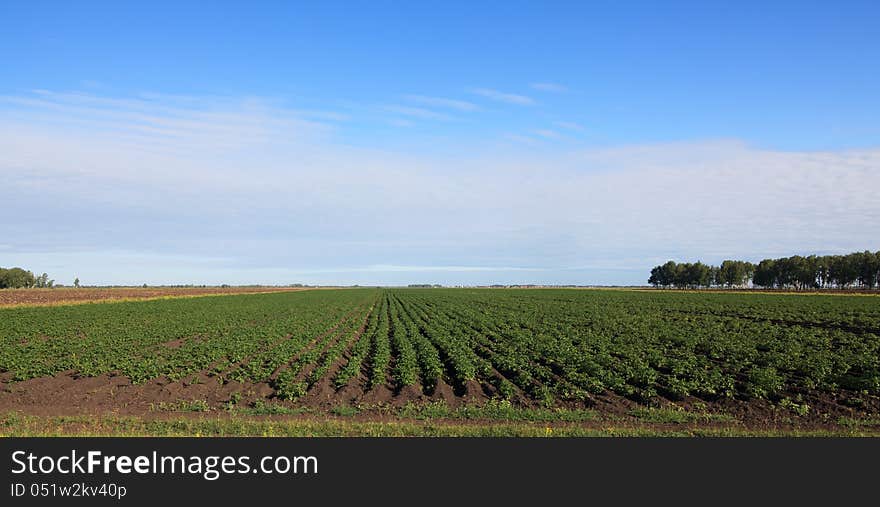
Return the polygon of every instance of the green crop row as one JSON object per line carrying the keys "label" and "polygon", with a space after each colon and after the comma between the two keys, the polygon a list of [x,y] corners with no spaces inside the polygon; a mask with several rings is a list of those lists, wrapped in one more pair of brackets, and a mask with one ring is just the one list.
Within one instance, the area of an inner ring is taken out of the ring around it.
{"label": "green crop row", "polygon": [[[662,396],[675,399],[691,395],[714,400],[721,397],[776,398],[796,390],[847,390],[877,395],[880,385],[880,338],[873,331],[880,313],[880,299],[873,297],[767,295],[763,294],[704,294],[632,291],[535,290],[468,290],[406,289],[394,293],[411,312],[422,316],[427,332],[447,355],[455,348],[469,348],[496,371],[533,398],[577,400],[609,390],[638,400]],[[491,381],[482,367],[477,367],[481,382]]]}
{"label": "green crop row", "polygon": [[869,296],[548,289],[346,289],[224,296],[69,306],[0,309],[0,372],[13,382],[69,372],[78,376],[123,375],[136,383],[161,378],[176,382],[204,374],[221,382],[268,383],[279,398],[297,399],[323,379],[339,389],[357,380],[362,388],[420,386],[428,394],[443,381],[460,394],[477,382],[488,393],[512,400],[526,398],[546,405],[581,402],[608,392],[638,400],[698,398],[709,402],[727,398],[781,400],[807,393],[823,393],[860,402],[880,395],[880,297]]}

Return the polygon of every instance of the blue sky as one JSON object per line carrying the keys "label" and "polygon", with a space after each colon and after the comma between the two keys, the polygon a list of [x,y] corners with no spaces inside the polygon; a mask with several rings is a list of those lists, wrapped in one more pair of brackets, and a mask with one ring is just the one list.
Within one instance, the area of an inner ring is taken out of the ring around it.
{"label": "blue sky", "polygon": [[875,2],[674,2],[446,2],[435,5],[387,2],[308,5],[289,2],[217,3],[5,2],[0,8],[0,166],[7,189],[0,205],[0,265],[21,265],[68,283],[77,275],[86,283],[523,283],[642,284],[651,266],[669,258],[707,261],[880,248],[880,200],[872,189],[880,187],[880,75],[875,56],[880,53],[880,6]]}

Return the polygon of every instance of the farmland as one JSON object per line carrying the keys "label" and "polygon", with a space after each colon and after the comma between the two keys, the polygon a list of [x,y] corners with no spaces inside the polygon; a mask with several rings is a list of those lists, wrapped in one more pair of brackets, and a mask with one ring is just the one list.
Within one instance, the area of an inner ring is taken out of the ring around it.
{"label": "farmland", "polygon": [[123,287],[89,288],[56,287],[51,289],[31,288],[8,289],[0,290],[0,307],[27,306],[85,303],[105,301],[118,301],[197,296],[273,292],[300,290],[295,288],[279,287],[244,286],[246,287]]}
{"label": "farmland", "polygon": [[378,289],[364,288],[180,298],[84,305],[0,308],[0,414],[0,433],[169,434],[517,434],[811,434],[880,434],[880,300],[878,296],[564,289]]}

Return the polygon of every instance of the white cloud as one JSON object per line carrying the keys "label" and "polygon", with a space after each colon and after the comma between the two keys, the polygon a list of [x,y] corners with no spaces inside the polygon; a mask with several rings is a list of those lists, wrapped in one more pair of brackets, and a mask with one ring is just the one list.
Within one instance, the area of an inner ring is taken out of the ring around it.
{"label": "white cloud", "polygon": [[534,105],[535,101],[531,98],[527,96],[516,94],[508,93],[486,88],[477,88],[471,90],[471,93],[478,95],[497,101],[511,104],[522,105]]}
{"label": "white cloud", "polygon": [[466,101],[439,97],[434,97],[418,95],[406,95],[405,98],[409,101],[433,107],[436,107],[452,109],[464,112],[469,112],[479,110],[479,107],[474,103]]}
{"label": "white cloud", "polygon": [[308,110],[295,110],[293,113],[303,118],[321,121],[342,122],[346,122],[351,120],[352,116],[348,114],[332,111]]}
{"label": "white cloud", "polygon": [[550,129],[537,129],[532,132],[536,135],[548,139],[557,139],[561,136],[559,133]]}
{"label": "white cloud", "polygon": [[[0,265],[14,261],[63,280],[88,271],[91,283],[203,281],[271,281],[274,277],[308,275],[311,282],[418,281],[435,272],[437,281],[552,281],[573,283],[641,280],[644,269],[668,258],[720,259],[880,249],[880,203],[873,189],[880,188],[880,148],[853,151],[789,152],[759,149],[731,139],[570,150],[527,136],[508,135],[508,139],[538,146],[458,149],[451,145],[442,156],[354,148],[338,140],[331,125],[301,118],[294,112],[257,99],[116,99],[70,94],[43,94],[0,98],[0,173],[5,185],[0,206],[0,227],[6,234]],[[635,274],[597,274],[588,270],[632,270]],[[152,256],[148,264],[119,250]]]}
{"label": "white cloud", "polygon": [[382,108],[386,112],[408,116],[421,119],[432,120],[448,120],[452,119],[449,115],[428,109],[424,108],[407,106],[393,105],[389,105]]}
{"label": "white cloud", "polygon": [[218,149],[224,151],[265,143],[277,143],[283,140],[296,139],[311,141],[330,132],[332,126],[274,106],[258,99],[218,100],[192,98],[156,99],[127,99],[107,98],[78,93],[56,93],[39,90],[32,96],[0,96],[0,104],[8,120],[0,125],[22,129],[24,134],[31,128],[68,133],[62,139],[71,139],[71,135],[112,136],[113,143],[108,148],[113,149],[123,145],[138,149],[149,145],[152,150],[163,148],[189,151],[202,148]]}
{"label": "white cloud", "polygon": [[506,139],[513,142],[526,145],[534,145],[539,144],[540,140],[530,136],[519,134],[508,133],[503,136]]}
{"label": "white cloud", "polygon": [[541,91],[559,93],[564,92],[568,90],[565,86],[559,84],[547,82],[539,82],[530,84],[531,88]]}
{"label": "white cloud", "polygon": [[415,123],[409,120],[397,118],[393,118],[388,120],[388,124],[392,126],[399,127],[407,128],[411,127],[415,125]]}
{"label": "white cloud", "polygon": [[586,131],[586,128],[579,124],[575,122],[565,121],[558,121],[554,122],[555,126],[565,129],[578,132],[582,132]]}

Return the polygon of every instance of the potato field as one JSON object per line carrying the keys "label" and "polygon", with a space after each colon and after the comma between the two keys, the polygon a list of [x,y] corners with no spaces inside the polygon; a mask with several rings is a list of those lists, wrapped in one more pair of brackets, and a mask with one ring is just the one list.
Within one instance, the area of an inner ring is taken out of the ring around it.
{"label": "potato field", "polygon": [[0,309],[0,411],[28,416],[166,417],[175,414],[233,418],[252,417],[339,419],[388,424],[402,420],[467,420],[479,425],[498,420],[599,427],[691,423],[708,427],[837,429],[842,427],[877,428],[880,422],[880,299],[876,296],[644,290],[513,289],[398,289],[358,288]]}

